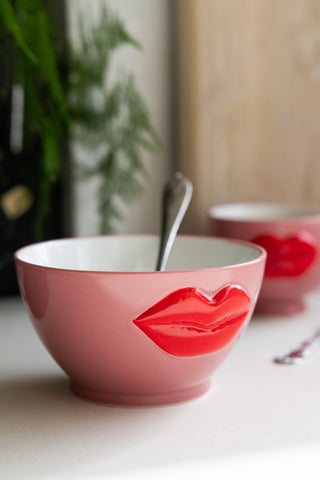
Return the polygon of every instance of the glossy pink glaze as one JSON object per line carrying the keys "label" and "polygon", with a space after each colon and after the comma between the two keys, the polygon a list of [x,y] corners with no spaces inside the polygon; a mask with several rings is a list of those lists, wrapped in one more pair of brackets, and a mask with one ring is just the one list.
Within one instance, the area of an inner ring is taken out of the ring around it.
{"label": "glossy pink glaze", "polygon": [[[90,400],[117,405],[143,406],[169,404],[189,400],[204,393],[209,388],[211,375],[229,353],[249,322],[261,285],[265,260],[265,256],[262,252],[258,259],[235,266],[181,271],[155,272],[115,272],[66,270],[30,264],[15,257],[17,274],[21,293],[34,326],[44,344],[53,357],[70,378],[72,390],[77,394]],[[235,301],[236,311],[241,303],[240,321],[212,353],[199,352],[197,356],[176,356],[165,351],[139,329],[134,321],[164,298],[170,298],[171,293],[184,289],[195,288],[205,292],[217,292],[229,284],[240,285],[243,292]]]}
{"label": "glossy pink glaze", "polygon": [[[215,216],[214,208],[209,211],[209,231],[211,235],[250,241],[255,241],[269,251],[266,267],[266,271],[255,311],[262,314],[289,315],[303,311],[305,307],[305,296],[320,285],[320,258],[319,254],[320,242],[320,211],[315,210],[308,214],[300,214],[284,216],[278,215],[268,218],[250,218],[250,208],[260,204],[246,204],[248,211],[248,218],[223,218],[221,209],[219,216]],[[270,204],[276,211],[277,205]],[[284,206],[279,203],[279,211]],[[291,206],[286,206],[289,210]]]}

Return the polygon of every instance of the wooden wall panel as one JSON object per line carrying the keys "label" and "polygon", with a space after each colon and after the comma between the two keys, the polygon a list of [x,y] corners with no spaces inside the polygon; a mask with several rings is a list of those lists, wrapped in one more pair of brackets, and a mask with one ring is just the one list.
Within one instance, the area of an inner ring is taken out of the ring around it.
{"label": "wooden wall panel", "polygon": [[194,181],[195,193],[184,227],[185,232],[206,233],[206,211],[210,205],[228,201],[266,200],[315,203],[320,205],[320,1],[313,0],[175,0],[176,58],[177,155],[179,168]]}

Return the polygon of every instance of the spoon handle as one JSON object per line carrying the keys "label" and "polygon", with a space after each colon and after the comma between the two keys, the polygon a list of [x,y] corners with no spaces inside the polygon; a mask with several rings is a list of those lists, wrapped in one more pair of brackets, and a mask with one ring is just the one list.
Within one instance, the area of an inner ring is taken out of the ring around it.
{"label": "spoon handle", "polygon": [[179,172],[178,171],[165,187],[163,194],[162,216],[161,229],[161,237],[158,258],[156,268],[157,271],[161,271],[165,270],[173,244],[181,223],[189,205],[192,196],[193,188],[192,183]]}
{"label": "spoon handle", "polygon": [[275,357],[274,360],[275,363],[286,364],[301,364],[307,358],[311,355],[316,348],[320,346],[320,329],[313,336],[301,343],[298,347],[284,355]]}

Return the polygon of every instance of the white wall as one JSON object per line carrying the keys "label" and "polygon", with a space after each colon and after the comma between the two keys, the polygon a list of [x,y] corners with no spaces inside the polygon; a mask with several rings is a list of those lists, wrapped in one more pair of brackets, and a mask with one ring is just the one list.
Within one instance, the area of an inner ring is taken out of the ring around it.
{"label": "white wall", "polygon": [[[170,47],[170,0],[68,0],[68,14],[70,38],[73,42],[77,42],[77,17],[80,11],[85,12],[84,16],[89,23],[98,18],[101,7],[105,2],[125,23],[128,30],[143,46],[143,50],[138,50],[128,47],[122,49],[117,57],[116,72],[124,71],[133,73],[138,87],[149,107],[153,123],[165,146],[165,151],[157,154],[146,154],[144,160],[150,174],[150,180],[146,185],[146,190],[139,199],[124,212],[124,217],[117,230],[118,233],[152,233],[159,232],[160,223],[161,194],[163,185],[171,173],[170,146]],[[95,196],[96,182],[76,182],[74,193],[74,235],[93,235],[99,233],[99,220]],[[72,151],[75,156],[77,150],[77,145],[72,145]]]}

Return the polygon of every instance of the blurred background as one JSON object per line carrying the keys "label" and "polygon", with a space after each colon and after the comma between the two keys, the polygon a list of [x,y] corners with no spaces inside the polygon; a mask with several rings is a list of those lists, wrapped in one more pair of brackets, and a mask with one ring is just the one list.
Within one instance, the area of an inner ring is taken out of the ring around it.
{"label": "blurred background", "polygon": [[163,185],[175,170],[181,170],[194,183],[194,196],[182,228],[185,233],[207,234],[207,210],[212,205],[224,202],[260,200],[319,204],[320,144],[320,4],[314,0],[244,0],[83,0],[1,0],[0,9],[1,44],[0,79],[0,293],[9,293],[16,288],[12,260],[14,250],[29,242],[62,236],[108,233],[158,233],[160,228],[161,197]]}

